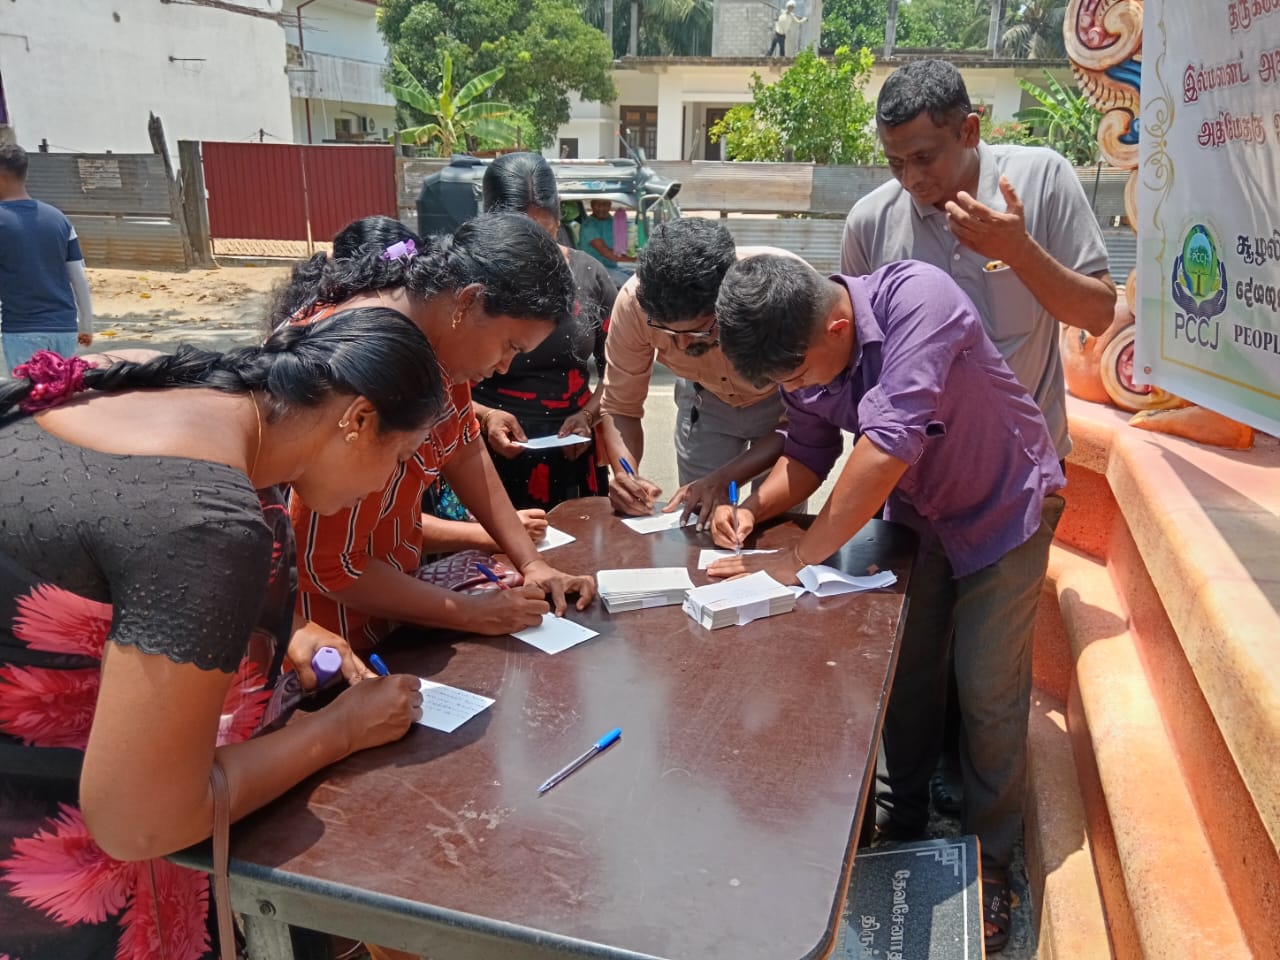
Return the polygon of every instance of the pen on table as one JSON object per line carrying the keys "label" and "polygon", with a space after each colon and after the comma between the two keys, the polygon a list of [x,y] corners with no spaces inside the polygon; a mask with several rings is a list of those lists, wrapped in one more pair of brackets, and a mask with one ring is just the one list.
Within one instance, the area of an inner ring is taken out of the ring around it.
{"label": "pen on table", "polygon": [[480,563],[474,563],[476,569],[489,581],[498,585],[499,589],[505,590],[510,588],[491,568],[484,564]]}
{"label": "pen on table", "polygon": [[730,481],[729,486],[729,499],[731,507],[734,537],[735,539],[735,555],[740,555],[741,551],[741,545],[738,534],[738,519],[737,515],[738,499],[738,487],[736,481]]}
{"label": "pen on table", "polygon": [[373,670],[380,676],[385,677],[390,675],[390,671],[382,659],[375,653],[368,656],[368,661]]}
{"label": "pen on table", "polygon": [[622,732],[621,728],[615,728],[602,737],[590,748],[569,764],[554,774],[539,787],[538,794],[542,795],[578,769],[593,757],[602,752],[621,738]]}

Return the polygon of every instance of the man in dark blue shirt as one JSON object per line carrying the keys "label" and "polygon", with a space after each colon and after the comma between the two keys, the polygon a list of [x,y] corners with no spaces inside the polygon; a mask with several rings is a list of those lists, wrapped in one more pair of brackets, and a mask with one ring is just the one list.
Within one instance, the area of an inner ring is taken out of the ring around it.
{"label": "man in dark blue shirt", "polygon": [[74,227],[58,209],[30,197],[26,191],[27,153],[17,144],[0,144],[0,340],[5,360],[0,377],[28,361],[37,350],[50,350],[65,356],[75,355],[77,343],[86,347],[92,343],[92,306],[84,261]]}

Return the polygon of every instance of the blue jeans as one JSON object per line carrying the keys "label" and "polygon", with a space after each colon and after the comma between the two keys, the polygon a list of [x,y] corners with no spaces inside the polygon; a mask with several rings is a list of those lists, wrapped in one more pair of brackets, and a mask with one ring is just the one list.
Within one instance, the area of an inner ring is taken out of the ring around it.
{"label": "blue jeans", "polygon": [[3,367],[0,371],[0,379],[12,375],[13,369],[29,361],[32,355],[39,350],[49,350],[57,353],[64,357],[70,357],[76,354],[78,332],[66,332],[0,333],[0,346],[3,350],[4,360]]}

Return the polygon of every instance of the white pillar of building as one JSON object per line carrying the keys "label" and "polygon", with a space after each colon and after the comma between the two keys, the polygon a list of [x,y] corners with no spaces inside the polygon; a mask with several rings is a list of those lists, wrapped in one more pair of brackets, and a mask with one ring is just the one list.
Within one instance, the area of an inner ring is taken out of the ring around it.
{"label": "white pillar of building", "polygon": [[678,70],[667,70],[658,76],[657,121],[657,156],[650,159],[677,161],[682,159],[682,146],[684,130],[683,109],[683,73]]}

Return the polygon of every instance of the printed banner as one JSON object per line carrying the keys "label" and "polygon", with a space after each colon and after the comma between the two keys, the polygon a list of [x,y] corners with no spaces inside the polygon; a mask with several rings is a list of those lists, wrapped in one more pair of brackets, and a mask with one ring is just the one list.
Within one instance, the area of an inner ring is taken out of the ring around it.
{"label": "printed banner", "polygon": [[1280,0],[1145,0],[1138,211],[1139,273],[1134,381],[1151,384],[1272,434],[1280,434]]}

